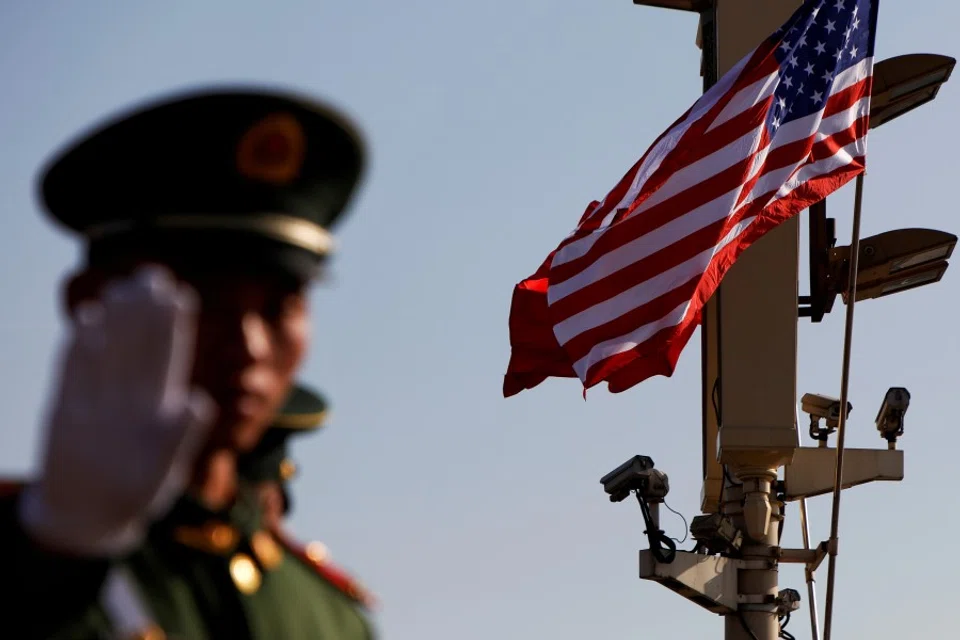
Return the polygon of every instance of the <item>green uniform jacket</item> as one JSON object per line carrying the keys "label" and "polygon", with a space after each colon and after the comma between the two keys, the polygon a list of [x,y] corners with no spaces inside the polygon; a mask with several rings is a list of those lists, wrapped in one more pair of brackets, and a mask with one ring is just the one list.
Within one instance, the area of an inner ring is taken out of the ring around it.
{"label": "green uniform jacket", "polygon": [[[121,562],[70,558],[40,550],[29,541],[15,520],[18,490],[9,484],[0,499],[0,547],[5,551],[4,583],[13,587],[13,598],[4,600],[4,628],[16,639],[83,640],[114,638],[123,621],[143,616],[166,634],[146,633],[149,625],[139,623],[137,632],[127,637],[178,640],[373,640],[374,631],[364,612],[365,594],[348,578],[319,558],[314,560],[279,535],[259,530],[259,511],[248,493],[228,512],[214,513],[189,498],[182,498],[169,515],[152,528],[143,547]],[[119,597],[108,597],[105,584],[120,568],[128,578]]]}

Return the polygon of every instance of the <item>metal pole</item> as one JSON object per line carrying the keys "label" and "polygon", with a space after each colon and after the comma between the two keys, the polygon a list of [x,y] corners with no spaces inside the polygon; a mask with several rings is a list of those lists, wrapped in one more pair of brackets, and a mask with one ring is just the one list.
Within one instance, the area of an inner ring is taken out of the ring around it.
{"label": "metal pole", "polygon": [[862,199],[864,172],[856,178],[856,188],[847,294],[848,298],[847,305],[841,381],[841,409],[838,430],[837,452],[829,545],[828,572],[825,611],[824,640],[830,640],[831,636],[836,564],[836,558],[838,551],[838,537],[840,502],[847,414],[850,365],[858,264]]}
{"label": "metal pole", "polygon": [[[735,613],[725,616],[724,623],[724,640],[777,640],[779,625],[776,613],[777,607],[771,600],[778,594],[778,566],[770,561],[772,549],[779,545],[778,528],[781,515],[779,502],[774,495],[770,495],[770,521],[766,534],[760,539],[755,540],[745,535],[741,551],[741,559],[754,565],[749,569],[739,569],[737,576],[737,592],[741,600]],[[746,525],[744,509],[746,496],[745,492],[756,479],[735,479],[730,471],[724,480],[722,512],[731,518],[736,527],[746,532]]]}
{"label": "metal pole", "polygon": [[[709,403],[715,379],[721,380],[720,416],[714,425],[707,419],[705,428],[733,427],[764,422],[772,434],[796,428],[789,415],[796,404],[796,370],[798,219],[790,219],[739,258],[735,272],[729,273],[704,312],[705,398]],[[724,617],[725,640],[776,640],[779,634],[776,599],[778,592],[778,564],[772,560],[779,543],[780,504],[775,494],[777,471],[790,457],[785,450],[777,450],[774,456],[759,454],[747,441],[726,443],[724,464],[728,464],[731,477],[725,479],[721,500],[725,512],[745,534],[740,554],[745,566],[737,572],[738,611]],[[703,41],[705,85],[725,73],[783,22],[802,2],[798,0],[763,2],[756,0],[712,0],[704,3]],[[757,355],[755,330],[763,330],[765,355]],[[764,389],[760,402],[755,390],[758,381]]]}
{"label": "metal pole", "polygon": [[[818,614],[815,579],[815,574],[809,567],[805,567],[805,573],[808,595],[808,608],[810,616],[811,630],[811,640],[819,640],[819,625]],[[811,550],[810,537],[810,528],[808,511],[806,498],[801,498],[799,502],[800,520],[804,550]],[[798,446],[802,446],[802,437],[798,428]],[[797,421],[799,425],[799,412],[797,412]]]}
{"label": "metal pole", "polygon": [[[808,607],[810,615],[811,629],[811,636],[812,640],[819,640],[819,626],[817,605],[815,579],[814,572],[809,568],[805,567],[808,596]],[[810,541],[809,524],[806,499],[802,498],[799,502],[801,523],[804,548],[810,550]]]}

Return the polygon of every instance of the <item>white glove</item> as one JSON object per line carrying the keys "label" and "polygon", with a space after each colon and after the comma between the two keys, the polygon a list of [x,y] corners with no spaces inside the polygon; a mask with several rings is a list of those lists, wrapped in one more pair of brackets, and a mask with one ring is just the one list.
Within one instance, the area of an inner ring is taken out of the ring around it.
{"label": "white glove", "polygon": [[197,455],[204,442],[216,412],[214,403],[204,392],[190,387],[199,303],[195,293],[159,267],[146,267],[127,279],[108,286],[99,303],[88,303],[77,310],[73,329],[63,350],[61,376],[47,422],[47,440],[40,481],[26,489],[19,505],[20,523],[34,540],[62,552],[85,556],[115,556],[129,552],[141,542],[151,521],[166,513],[186,487]]}

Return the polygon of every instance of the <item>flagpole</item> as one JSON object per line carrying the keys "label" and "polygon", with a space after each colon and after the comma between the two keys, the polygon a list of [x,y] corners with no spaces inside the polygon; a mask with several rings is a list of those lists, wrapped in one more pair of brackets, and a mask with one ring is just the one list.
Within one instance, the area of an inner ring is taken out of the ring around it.
{"label": "flagpole", "polygon": [[831,640],[833,604],[835,591],[836,558],[838,551],[838,537],[840,502],[848,403],[848,397],[851,351],[858,265],[863,184],[864,172],[856,177],[856,187],[852,234],[850,249],[849,275],[847,291],[847,304],[841,382],[840,415],[837,433],[838,435],[830,536],[828,546],[829,551],[823,640]]}

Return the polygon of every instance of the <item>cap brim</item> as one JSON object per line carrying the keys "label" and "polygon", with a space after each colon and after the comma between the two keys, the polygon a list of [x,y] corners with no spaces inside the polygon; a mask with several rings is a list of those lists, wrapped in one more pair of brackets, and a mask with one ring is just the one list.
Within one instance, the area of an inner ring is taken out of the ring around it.
{"label": "cap brim", "polygon": [[105,238],[88,244],[87,259],[91,266],[109,267],[113,264],[134,259],[165,264],[175,271],[200,271],[223,270],[238,274],[247,273],[281,273],[304,283],[316,278],[321,272],[326,258],[304,248],[241,229],[226,231],[212,229],[181,230],[177,229]]}

